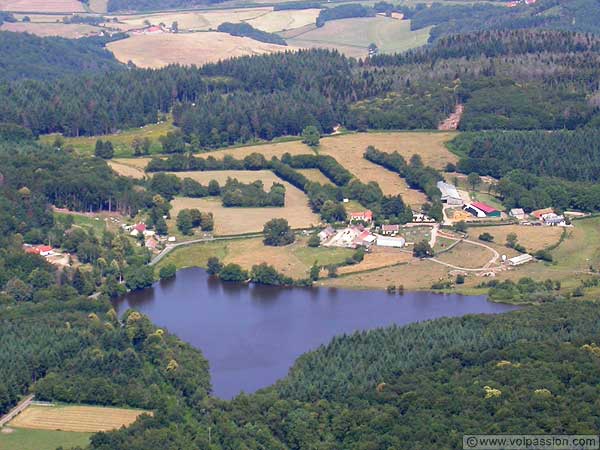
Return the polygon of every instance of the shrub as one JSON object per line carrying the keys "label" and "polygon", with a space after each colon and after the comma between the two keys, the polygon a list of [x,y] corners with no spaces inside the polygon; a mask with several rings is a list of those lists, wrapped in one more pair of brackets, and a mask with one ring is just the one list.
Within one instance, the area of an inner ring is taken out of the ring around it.
{"label": "shrub", "polygon": [[175,276],[176,274],[177,269],[175,264],[171,263],[160,268],[159,272],[159,276],[161,280],[171,278]]}

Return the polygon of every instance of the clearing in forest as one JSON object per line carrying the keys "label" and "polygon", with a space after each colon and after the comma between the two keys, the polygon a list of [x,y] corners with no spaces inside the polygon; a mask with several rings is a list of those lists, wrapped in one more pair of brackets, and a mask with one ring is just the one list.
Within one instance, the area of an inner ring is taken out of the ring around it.
{"label": "clearing in forest", "polygon": [[231,235],[258,232],[262,231],[264,224],[272,218],[286,218],[292,228],[307,228],[320,223],[319,217],[311,211],[306,195],[297,188],[279,178],[270,171],[231,171],[179,172],[173,173],[182,179],[189,177],[205,185],[211,180],[215,178],[222,186],[228,178],[236,178],[241,182],[247,183],[259,180],[263,182],[265,189],[269,190],[274,182],[283,184],[286,189],[284,207],[245,208],[229,207],[222,206],[220,198],[194,198],[178,197],[172,201],[173,209],[170,214],[175,218],[181,209],[192,208],[197,208],[204,212],[213,212],[215,220],[215,235]]}
{"label": "clearing in forest", "polygon": [[130,425],[143,413],[153,414],[150,412],[142,410],[89,406],[30,406],[9,423],[10,427],[21,428],[83,432],[94,432],[107,431]]}
{"label": "clearing in forest", "polygon": [[378,16],[376,17],[343,19],[326,22],[324,26],[319,28],[306,27],[308,31],[301,34],[293,32],[282,35],[290,37],[286,39],[289,45],[302,48],[334,48],[348,56],[357,57],[364,57],[368,55],[368,45],[374,42],[382,53],[392,53],[399,52],[425,45],[429,37],[430,27],[415,31],[410,31],[410,21]]}
{"label": "clearing in forest", "polygon": [[0,11],[24,12],[55,13],[74,13],[85,12],[83,5],[83,3],[77,0],[0,0]]}
{"label": "clearing in forest", "polygon": [[160,68],[171,64],[192,65],[200,65],[234,57],[262,54],[288,50],[290,47],[260,42],[246,37],[236,37],[225,33],[213,32],[199,32],[195,33],[161,33],[153,35],[135,35],[125,39],[109,43],[107,47],[115,56],[118,60],[124,63],[133,62],[136,66],[144,68]]}

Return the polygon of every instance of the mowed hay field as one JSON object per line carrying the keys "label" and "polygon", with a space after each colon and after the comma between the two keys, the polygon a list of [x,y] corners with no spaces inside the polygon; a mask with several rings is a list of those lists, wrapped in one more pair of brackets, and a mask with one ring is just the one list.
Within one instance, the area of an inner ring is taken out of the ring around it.
{"label": "mowed hay field", "polygon": [[125,63],[132,61],[136,66],[144,68],[160,68],[170,64],[193,65],[201,65],[233,57],[253,55],[289,50],[289,47],[265,43],[244,37],[236,37],[225,33],[211,32],[199,32],[197,33],[183,33],[179,34],[163,33],[152,35],[137,35],[121,40],[109,43],[107,47],[119,61]]}
{"label": "mowed hay field", "polygon": [[390,53],[399,52],[425,45],[429,37],[430,28],[414,31],[410,31],[410,21],[399,20],[392,18],[378,16],[376,17],[343,19],[326,22],[323,27],[310,29],[302,34],[291,32],[287,41],[289,45],[302,48],[335,48],[348,56],[357,57],[365,57],[368,53],[368,47],[370,43],[375,43],[382,53]]}
{"label": "mowed hay field", "polygon": [[30,406],[9,423],[10,427],[46,430],[55,430],[81,432],[92,432],[107,431],[130,425],[143,413],[151,413],[141,410],[84,406]]}
{"label": "mowed hay field", "polygon": [[116,173],[120,175],[136,179],[142,179],[146,175],[143,169],[138,168],[132,165],[115,161],[106,161],[109,165]]}
{"label": "mowed hay field", "polygon": [[74,0],[0,0],[0,11],[25,12],[54,13],[60,13],[85,12],[83,5],[80,1]]}
{"label": "mowed hay field", "polygon": [[1,31],[21,32],[25,32],[43,37],[57,36],[72,39],[76,39],[88,36],[100,30],[101,28],[84,24],[43,23],[24,23],[20,22],[16,23],[7,23],[9,22],[3,24],[0,28]]}
{"label": "mowed hay field", "polygon": [[320,223],[319,217],[311,211],[308,205],[308,199],[304,193],[289,183],[285,182],[269,171],[207,171],[205,172],[178,172],[174,174],[183,179],[189,177],[205,185],[213,178],[223,185],[229,177],[236,178],[241,182],[248,183],[258,180],[262,181],[266,190],[270,189],[274,181],[283,184],[286,189],[284,207],[249,208],[230,208],[222,206],[221,198],[176,198],[172,201],[173,209],[170,214],[175,218],[181,209],[192,208],[197,208],[204,212],[211,212],[215,215],[215,235],[228,235],[260,232],[267,221],[274,218],[286,218],[292,228],[307,228]]}

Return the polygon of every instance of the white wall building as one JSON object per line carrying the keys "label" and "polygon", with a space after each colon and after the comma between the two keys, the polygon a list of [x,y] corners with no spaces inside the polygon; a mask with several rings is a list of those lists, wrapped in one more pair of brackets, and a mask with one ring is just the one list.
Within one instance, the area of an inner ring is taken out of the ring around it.
{"label": "white wall building", "polygon": [[441,193],[441,198],[442,202],[446,203],[449,205],[456,205],[461,206],[463,203],[463,201],[455,186],[451,184],[447,183],[443,181],[437,181],[437,187]]}
{"label": "white wall building", "polygon": [[522,254],[508,259],[507,261],[508,265],[512,266],[516,266],[524,264],[533,260],[533,256],[529,254]]}
{"label": "white wall building", "polygon": [[404,247],[406,242],[404,238],[400,237],[393,237],[377,235],[376,245],[378,246],[385,247],[400,248]]}

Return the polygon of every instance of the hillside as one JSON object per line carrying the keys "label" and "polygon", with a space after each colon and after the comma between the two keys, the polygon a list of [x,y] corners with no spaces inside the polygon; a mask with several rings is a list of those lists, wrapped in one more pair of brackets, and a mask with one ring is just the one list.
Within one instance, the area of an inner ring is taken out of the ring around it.
{"label": "hillside", "polygon": [[101,38],[86,38],[75,40],[51,37],[43,38],[28,34],[7,32],[0,32],[0,81],[6,81],[26,79],[51,80],[71,75],[89,75],[118,70],[124,68],[104,46],[108,39]]}

